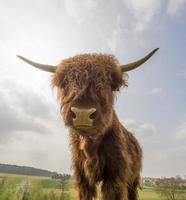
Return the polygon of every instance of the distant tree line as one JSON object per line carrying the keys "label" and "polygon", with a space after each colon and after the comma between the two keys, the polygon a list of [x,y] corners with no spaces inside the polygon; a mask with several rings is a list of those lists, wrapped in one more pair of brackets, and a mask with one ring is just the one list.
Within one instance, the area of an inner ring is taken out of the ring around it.
{"label": "distant tree line", "polygon": [[159,178],[144,178],[143,181],[143,187],[153,187],[162,199],[169,200],[185,200],[186,198],[186,176],[183,178],[178,175],[176,177],[166,178],[165,177]]}
{"label": "distant tree line", "polygon": [[71,175],[67,174],[61,174],[54,172],[52,174],[52,178],[55,179],[67,180],[71,179]]}
{"label": "distant tree line", "polygon": [[142,184],[145,188],[145,186],[150,187],[155,187],[159,185],[160,184],[167,183],[169,182],[177,184],[180,188],[181,190],[181,188],[185,190],[186,188],[186,177],[185,175],[183,179],[181,176],[177,175],[176,177],[164,178],[166,177],[158,178],[154,178],[148,177],[142,178]]}
{"label": "distant tree line", "polygon": [[66,180],[71,178],[72,177],[68,174],[61,174],[56,172],[52,172],[47,170],[40,169],[32,167],[19,166],[15,165],[4,164],[0,164],[0,173],[5,173],[16,174],[32,176],[38,176],[49,177],[57,179],[61,179]]}

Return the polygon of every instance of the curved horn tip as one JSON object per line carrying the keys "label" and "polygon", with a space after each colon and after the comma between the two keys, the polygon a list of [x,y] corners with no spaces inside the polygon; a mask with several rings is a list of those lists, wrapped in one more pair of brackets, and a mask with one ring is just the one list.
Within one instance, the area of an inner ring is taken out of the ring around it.
{"label": "curved horn tip", "polygon": [[44,71],[49,72],[55,73],[55,72],[57,68],[57,66],[50,65],[37,63],[26,58],[22,56],[18,55],[16,55],[16,56],[28,64],[29,64],[39,69]]}
{"label": "curved horn tip", "polygon": [[152,52],[154,53],[160,49],[161,48],[155,48]]}
{"label": "curved horn tip", "polygon": [[155,49],[151,51],[151,52],[141,59],[136,61],[135,62],[124,65],[121,65],[122,72],[125,72],[130,71],[138,67],[144,63],[158,50],[159,50],[159,48],[155,48]]}
{"label": "curved horn tip", "polygon": [[156,48],[150,52],[149,55],[150,57],[149,58],[160,49],[158,48]]}
{"label": "curved horn tip", "polygon": [[28,59],[20,55],[15,55],[20,59],[21,59],[25,61],[25,60],[29,60]]}
{"label": "curved horn tip", "polygon": [[19,58],[22,59],[23,57],[19,55],[15,55]]}

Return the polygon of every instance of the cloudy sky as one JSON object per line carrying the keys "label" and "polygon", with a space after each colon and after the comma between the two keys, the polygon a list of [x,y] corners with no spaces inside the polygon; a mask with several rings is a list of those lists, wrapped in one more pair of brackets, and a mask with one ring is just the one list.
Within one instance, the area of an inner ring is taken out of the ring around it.
{"label": "cloudy sky", "polygon": [[128,88],[122,89],[115,102],[115,107],[122,122],[129,130],[133,131],[143,147],[144,159],[143,176],[163,176],[186,175],[186,66],[185,62],[186,42],[186,0],[101,0],[58,0],[54,1],[48,0],[0,0],[0,126],[0,163],[5,163],[38,167],[65,173],[69,173],[71,164],[70,157],[70,150],[68,144],[68,131],[65,127],[61,118],[55,92],[51,90],[50,79],[50,74],[32,68],[15,57],[17,53],[40,62],[52,64],[57,64],[63,59],[80,53],[97,52],[113,54],[119,59],[120,63],[128,63],[143,56],[153,48],[160,47],[156,55],[139,69],[129,73]]}

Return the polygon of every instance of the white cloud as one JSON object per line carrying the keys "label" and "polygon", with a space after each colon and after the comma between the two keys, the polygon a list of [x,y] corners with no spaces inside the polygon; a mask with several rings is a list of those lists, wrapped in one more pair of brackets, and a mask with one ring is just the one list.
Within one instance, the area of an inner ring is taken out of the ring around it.
{"label": "white cloud", "polygon": [[186,120],[180,127],[176,133],[176,138],[179,140],[183,140],[181,139],[185,140],[186,138]]}
{"label": "white cloud", "polygon": [[70,172],[70,167],[71,165],[69,148],[68,147],[67,130],[64,126],[58,110],[58,106],[53,104],[52,100],[52,96],[45,97],[41,92],[38,93],[30,87],[21,84],[20,81],[15,81],[8,79],[5,81],[0,81],[0,130],[0,139],[1,163],[5,163],[32,166],[62,172]]}
{"label": "white cloud", "polygon": [[161,1],[159,0],[147,0],[149,1],[143,0],[123,0],[124,4],[126,5],[129,10],[129,11],[134,17],[136,22],[135,22],[134,26],[134,30],[137,32],[143,32],[148,26],[151,21],[158,10],[159,6],[160,8]]}
{"label": "white cloud", "polygon": [[80,1],[70,0],[65,0],[64,2],[67,13],[77,21],[77,23],[81,24],[85,21],[83,20],[87,20],[87,18],[91,18],[93,17],[93,13],[92,12],[97,6],[97,2],[92,0],[84,0]]}
{"label": "white cloud", "polygon": [[150,140],[154,138],[156,134],[156,127],[151,123],[137,123],[135,120],[131,119],[128,119],[124,120],[124,123],[128,130],[133,132],[138,139],[142,141],[146,141]]}
{"label": "white cloud", "polygon": [[177,74],[179,76],[185,79],[186,79],[186,69],[182,69],[184,70],[180,70]]}
{"label": "white cloud", "polygon": [[167,9],[167,13],[174,17],[175,16],[179,15],[181,10],[185,7],[183,6],[186,6],[186,0],[169,0],[168,6]]}
{"label": "white cloud", "polygon": [[[146,176],[150,176],[159,177],[163,176],[170,177],[176,176],[178,174],[182,176],[186,175],[185,174],[186,164],[185,159],[186,161],[186,156],[185,151],[186,153],[186,146],[184,145],[180,145],[174,146],[173,147],[171,143],[167,141],[168,146],[164,145],[164,146],[155,145],[149,144],[149,149],[144,150],[144,165],[143,170],[144,168],[143,175]],[[156,148],[152,150],[152,148]]]}
{"label": "white cloud", "polygon": [[121,28],[119,27],[117,28],[112,31],[112,35],[111,36],[107,42],[108,42],[108,45],[112,52],[115,53],[116,53],[117,48],[119,45],[119,43],[123,33]]}
{"label": "white cloud", "polygon": [[70,173],[71,159],[70,152],[68,144],[67,134],[67,130],[59,126],[58,130],[56,129],[50,134],[41,135],[35,134],[32,132],[25,132],[27,131],[20,132],[16,132],[14,138],[10,140],[8,144],[0,144],[1,158],[1,162],[4,163],[31,166],[65,173]]}
{"label": "white cloud", "polygon": [[146,93],[149,95],[158,95],[162,92],[162,88],[154,88],[152,89]]}

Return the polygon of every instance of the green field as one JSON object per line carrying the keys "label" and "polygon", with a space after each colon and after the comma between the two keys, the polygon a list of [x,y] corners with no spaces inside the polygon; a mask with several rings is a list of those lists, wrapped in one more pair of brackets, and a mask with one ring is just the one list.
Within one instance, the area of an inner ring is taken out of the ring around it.
{"label": "green field", "polygon": [[[61,182],[60,180],[48,178],[49,177],[28,176],[22,175],[4,174],[0,174],[0,200],[22,200],[23,198],[23,193],[28,190],[29,195],[28,198],[30,200],[75,200],[75,191],[73,188],[73,182],[70,180]],[[161,199],[159,195],[157,194],[153,188],[145,188],[141,191],[139,191],[140,200],[159,200]]]}
{"label": "green field", "polygon": [[160,198],[158,194],[153,190],[155,189],[149,188],[145,188],[141,191],[140,189],[139,194],[140,200],[159,200]]}

